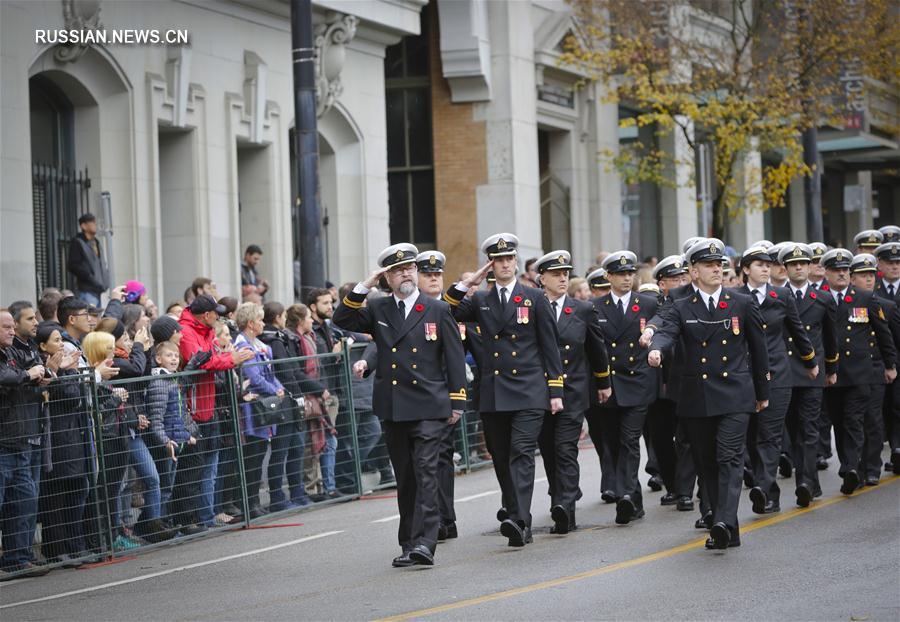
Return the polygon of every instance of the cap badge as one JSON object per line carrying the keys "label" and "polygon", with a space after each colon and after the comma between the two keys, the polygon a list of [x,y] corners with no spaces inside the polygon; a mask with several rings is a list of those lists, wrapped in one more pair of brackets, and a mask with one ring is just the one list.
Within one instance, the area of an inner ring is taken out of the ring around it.
{"label": "cap badge", "polygon": [[623,255],[620,259],[620,264],[623,265],[627,264],[627,258]]}
{"label": "cap badge", "polygon": [[557,259],[558,261],[558,263],[562,264],[566,263],[566,259],[564,255],[560,254]]}
{"label": "cap badge", "polygon": [[402,250],[398,250],[396,253],[396,257],[398,260],[403,258],[404,254]]}
{"label": "cap badge", "polygon": [[824,252],[821,248],[818,248],[814,249],[814,254],[816,255],[820,255],[824,254]]}
{"label": "cap badge", "polygon": [[682,267],[682,263],[680,261],[676,261],[672,264],[675,269],[679,269]]}
{"label": "cap badge", "polygon": [[502,238],[501,237],[497,243],[497,248],[501,250],[506,249],[507,245],[506,241]]}
{"label": "cap badge", "polygon": [[867,258],[867,259],[864,260],[864,264],[867,266],[871,266],[871,260]]}
{"label": "cap badge", "polygon": [[873,234],[870,234],[868,240],[871,242],[876,242],[877,240],[877,236],[875,233],[871,233]]}
{"label": "cap badge", "polygon": [[795,247],[792,253],[793,258],[794,257],[799,257],[803,255],[803,250],[799,247]]}
{"label": "cap badge", "polygon": [[841,252],[837,253],[835,257],[836,261],[844,261],[844,257],[843,256]]}
{"label": "cap badge", "polygon": [[435,255],[431,255],[429,258],[429,264],[433,266],[434,265],[437,263],[437,260]]}
{"label": "cap badge", "polygon": [[715,243],[712,243],[709,248],[710,253],[715,254],[719,253],[718,252],[718,249]]}

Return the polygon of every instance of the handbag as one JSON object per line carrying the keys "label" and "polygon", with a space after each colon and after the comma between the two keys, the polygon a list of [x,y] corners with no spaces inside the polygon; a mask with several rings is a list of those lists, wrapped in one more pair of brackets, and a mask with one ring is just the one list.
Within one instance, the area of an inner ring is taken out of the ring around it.
{"label": "handbag", "polygon": [[262,428],[285,423],[288,418],[289,410],[283,407],[284,397],[274,396],[261,397],[254,401],[250,402],[251,412],[251,418],[253,426],[257,430]]}
{"label": "handbag", "polygon": [[320,397],[313,395],[307,395],[305,398],[305,417],[308,419],[317,419],[325,414],[324,408]]}

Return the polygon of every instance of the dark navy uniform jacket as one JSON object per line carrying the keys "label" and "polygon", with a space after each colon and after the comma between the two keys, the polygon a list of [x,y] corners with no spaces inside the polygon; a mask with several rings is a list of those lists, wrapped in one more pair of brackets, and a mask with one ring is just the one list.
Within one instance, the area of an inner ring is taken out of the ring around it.
{"label": "dark navy uniform jacket", "polygon": [[650,367],[647,362],[647,350],[639,345],[639,341],[642,331],[657,312],[659,305],[657,296],[649,294],[641,294],[633,292],[623,315],[613,301],[611,293],[593,301],[598,312],[600,325],[609,354],[613,389],[612,398],[604,404],[611,407],[632,407],[650,405],[657,399],[659,386],[659,370]]}
{"label": "dark navy uniform jacket", "polygon": [[[876,348],[880,351],[883,365],[889,368],[896,367],[897,353],[887,321],[888,317],[878,298],[872,293],[850,286],[844,291],[845,297],[844,302],[837,304],[836,317],[836,331],[840,358],[836,387],[844,387],[871,384],[874,373],[874,359]],[[831,291],[825,290],[819,294],[834,297]]]}
{"label": "dark navy uniform jacket", "polygon": [[792,387],[821,387],[825,385],[826,376],[837,372],[839,360],[835,322],[836,307],[832,296],[827,292],[819,291],[808,285],[803,300],[796,302],[800,320],[815,351],[815,363],[819,366],[820,372],[816,379],[810,379],[806,374],[807,364],[801,358],[801,351],[794,347],[794,338],[785,334],[792,378]]}
{"label": "dark navy uniform jacket", "polygon": [[378,349],[373,396],[373,408],[376,415],[385,420],[398,422],[448,418],[452,410],[466,410],[466,397],[465,357],[458,327],[447,304],[420,294],[404,321],[392,296],[370,300],[366,307],[361,306],[367,295],[350,291],[334,311],[333,322],[341,328],[372,334]]}
{"label": "dark navy uniform jacket", "polygon": [[597,311],[590,302],[576,300],[566,295],[557,301],[561,307],[557,328],[559,335],[559,351],[562,361],[564,385],[564,407],[567,412],[580,412],[586,410],[590,405],[593,390],[610,388],[610,368]]}
{"label": "dark navy uniform jacket", "polygon": [[708,309],[699,293],[675,301],[652,340],[650,350],[660,350],[664,357],[666,352],[670,352],[676,340],[681,336],[684,347],[684,363],[682,369],[672,372],[682,374],[676,413],[682,417],[703,417],[737,413],[755,413],[756,402],[769,399],[768,364],[769,360],[763,323],[758,307],[751,296],[723,289],[713,315]]}
{"label": "dark navy uniform jacket", "polygon": [[480,363],[479,412],[511,412],[523,410],[550,410],[550,398],[564,398],[562,363],[559,355],[557,326],[550,306],[542,291],[516,282],[510,288],[506,309],[502,310],[497,285],[487,291],[479,291],[469,298],[455,286],[448,289],[443,298],[452,306],[454,316],[458,322],[477,322],[483,346]]}

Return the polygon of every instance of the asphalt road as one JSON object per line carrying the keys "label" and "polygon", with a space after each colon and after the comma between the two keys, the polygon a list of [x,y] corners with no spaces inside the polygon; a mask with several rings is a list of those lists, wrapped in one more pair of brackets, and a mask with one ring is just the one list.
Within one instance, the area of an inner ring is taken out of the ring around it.
{"label": "asphalt road", "polygon": [[626,526],[614,525],[614,507],[599,500],[599,465],[592,449],[581,454],[583,498],[578,509],[579,530],[566,536],[551,535],[545,482],[537,483],[534,504],[535,543],[520,550],[507,547],[494,518],[500,495],[491,469],[457,478],[456,495],[460,538],[439,546],[434,568],[391,569],[390,561],[396,554],[396,504],[393,498],[371,498],[295,514],[270,524],[286,526],[228,533],[151,552],[118,563],[81,570],[57,570],[45,577],[0,583],[0,620],[369,620],[373,619],[532,620],[580,619],[669,620],[899,620],[900,611],[900,477],[886,476],[879,486],[864,489],[847,498],[840,494],[835,465],[820,474],[825,495],[805,511],[792,507],[794,484],[784,481],[783,513],[762,517],[753,516],[745,493],[741,503],[742,547],[718,553],[703,550],[704,533],[692,527],[697,515],[658,505],[660,493],[645,492],[646,518]]}

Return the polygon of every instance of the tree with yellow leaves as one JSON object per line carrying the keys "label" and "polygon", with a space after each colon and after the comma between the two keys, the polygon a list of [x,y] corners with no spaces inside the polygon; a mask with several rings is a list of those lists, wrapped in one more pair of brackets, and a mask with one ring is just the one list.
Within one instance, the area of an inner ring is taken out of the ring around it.
{"label": "tree with yellow leaves", "polygon": [[[694,168],[700,143],[705,143],[713,151],[713,228],[722,231],[727,220],[749,210],[783,207],[788,186],[796,177],[816,175],[814,159],[804,159],[803,134],[821,126],[850,127],[859,122],[846,86],[846,77],[853,73],[876,80],[891,90],[900,86],[897,58],[900,30],[896,0],[571,0],[580,29],[566,40],[563,62],[582,67],[591,78],[606,86],[607,97],[637,111],[633,117],[621,118],[620,126],[653,127],[655,141],[639,141],[618,153],[603,151],[600,159],[619,170],[626,182],[678,183],[671,170],[679,166]],[[687,148],[682,159],[657,147],[659,138],[675,133]],[[760,158],[747,158],[756,152],[765,156],[765,166]]]}

